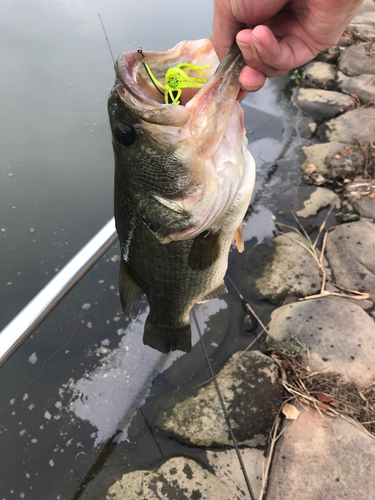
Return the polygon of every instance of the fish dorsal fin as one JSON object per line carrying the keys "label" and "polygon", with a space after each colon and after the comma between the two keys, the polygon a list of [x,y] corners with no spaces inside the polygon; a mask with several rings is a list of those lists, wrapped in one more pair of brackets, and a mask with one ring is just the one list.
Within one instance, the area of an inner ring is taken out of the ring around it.
{"label": "fish dorsal fin", "polygon": [[203,302],[219,297],[229,292],[224,282],[222,282],[218,287],[209,293],[197,302],[199,303]]}
{"label": "fish dorsal fin", "polygon": [[235,239],[237,248],[240,253],[242,253],[244,250],[244,240],[243,229],[243,225],[242,221],[240,225],[238,228],[235,233]]}
{"label": "fish dorsal fin", "polygon": [[213,265],[220,255],[220,234],[221,230],[215,233],[210,230],[207,230],[196,236],[191,247],[189,257],[189,264],[192,269],[197,270],[204,270]]}
{"label": "fish dorsal fin", "polygon": [[141,301],[143,294],[142,290],[135,281],[131,275],[125,262],[122,259],[120,264],[119,285],[119,291],[121,303],[124,312],[126,316],[130,317],[132,320],[136,320],[139,310]]}

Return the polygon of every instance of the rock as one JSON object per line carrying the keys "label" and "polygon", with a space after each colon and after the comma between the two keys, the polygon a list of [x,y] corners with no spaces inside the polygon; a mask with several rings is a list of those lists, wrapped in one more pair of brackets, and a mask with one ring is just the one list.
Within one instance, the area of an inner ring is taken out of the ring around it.
{"label": "rock", "polygon": [[348,289],[375,294],[375,225],[368,220],[363,219],[359,221],[341,225],[337,227],[328,234],[326,248],[326,255],[334,274],[336,283],[339,285]]}
{"label": "rock", "polygon": [[[273,360],[257,351],[239,352],[231,356],[219,373],[217,377],[219,385],[236,438],[239,444],[252,446],[265,445],[270,430],[282,401],[282,391],[278,378],[278,370]],[[209,384],[200,388],[195,383],[191,391],[187,389],[173,391],[167,396],[162,409],[156,416],[152,424],[169,437],[188,445],[204,447],[214,447],[233,446],[213,382]]]}
{"label": "rock", "polygon": [[340,152],[345,148],[345,144],[340,142],[328,142],[326,143],[316,144],[309,146],[301,147],[304,153],[306,158],[306,165],[311,164],[315,165],[317,172],[323,175],[330,175],[330,170],[328,166],[328,159],[329,159]]}
{"label": "rock", "polygon": [[337,61],[339,54],[340,56],[341,51],[340,47],[336,45],[337,46],[330,47],[330,48],[323,51],[318,54],[315,59],[316,61],[320,61],[328,63],[335,63]]}
{"label": "rock", "polygon": [[375,101],[375,75],[363,74],[358,76],[352,77],[347,77],[343,72],[338,72],[338,83],[341,89],[345,92],[349,93],[354,94],[364,103],[372,102]]}
{"label": "rock", "polygon": [[326,62],[315,61],[306,66],[305,70],[307,82],[316,87],[323,89],[327,89],[331,88],[335,85],[336,73],[334,66]]}
{"label": "rock", "polygon": [[[207,451],[207,460],[213,470],[214,474],[192,459],[180,456],[171,458],[159,467],[151,470],[139,470],[125,474],[109,488],[105,500],[169,500],[173,499],[188,500],[218,500],[247,500],[248,492],[235,450],[229,450],[220,452]],[[263,451],[246,448],[239,450],[254,493],[258,497],[261,489],[262,475],[262,467],[264,459]]]}
{"label": "rock", "polygon": [[227,488],[225,484],[204,468],[192,459],[184,457],[173,457],[156,469],[150,470],[140,470],[131,472],[123,475],[121,479],[115,482],[109,489],[106,496],[106,500],[164,500],[177,499],[186,500],[211,500],[214,498],[217,500],[233,500],[241,498]]}
{"label": "rock", "polygon": [[298,118],[297,116],[295,128],[298,135],[303,138],[310,139],[313,135],[315,132],[317,128],[317,124],[316,123],[312,118],[305,115],[301,112],[300,112]]}
{"label": "rock", "polygon": [[353,206],[357,213],[361,216],[373,219],[375,219],[375,199],[371,199],[371,198],[367,196],[363,196],[358,199],[353,200]]}
{"label": "rock", "polygon": [[302,149],[306,157],[306,161],[303,166],[304,172],[312,163],[316,168],[313,172],[323,175],[326,179],[335,179],[339,177],[346,178],[351,172],[355,172],[363,167],[365,162],[365,158],[361,149],[356,146],[347,146],[343,143],[339,142],[326,142],[328,143],[315,144],[311,146],[303,147]]}
{"label": "rock", "polygon": [[326,120],[332,118],[348,109],[352,106],[353,102],[350,96],[337,92],[327,90],[299,88],[295,94],[293,94],[292,101],[297,108],[316,119],[321,120]]}
{"label": "rock", "polygon": [[366,142],[370,142],[374,139],[375,133],[375,108],[357,108],[329,121],[323,126],[323,130],[329,141],[335,141],[347,143],[353,143],[357,141]]}
{"label": "rock", "polygon": [[274,304],[278,304],[291,294],[301,297],[317,293],[321,284],[321,280],[318,267],[313,258],[300,244],[294,241],[304,242],[297,233],[291,232],[286,236],[282,235],[278,236],[269,244],[263,243],[254,247],[246,252],[244,268],[249,272],[249,292],[257,298],[268,301]]}
{"label": "rock", "polygon": [[344,73],[349,76],[356,76],[362,74],[375,74],[375,44],[371,43],[362,43],[355,45],[351,45],[345,48],[341,54],[338,61],[338,68]]}
{"label": "rock", "polygon": [[375,499],[373,478],[375,477],[375,440],[370,434],[359,428],[355,422],[350,419],[346,420],[341,418],[321,417],[315,410],[305,410],[300,413],[299,418],[291,423],[284,423],[284,432],[277,442],[273,459],[266,500],[342,500]]}
{"label": "rock", "polygon": [[375,33],[374,29],[375,23],[375,8],[373,0],[365,0],[365,1],[359,13],[354,17],[349,26],[351,28],[355,30],[358,34],[358,35],[367,40],[371,41],[375,41]]}
{"label": "rock", "polygon": [[375,324],[372,318],[356,303],[350,302],[344,298],[332,296],[328,296],[323,298],[300,301],[285,305],[277,309],[272,313],[269,328],[269,336],[266,342],[269,349],[295,356],[300,356],[304,365],[308,365],[313,372],[323,371],[339,375],[343,382],[353,382],[361,386],[369,385],[375,381]]}
{"label": "rock", "polygon": [[[216,477],[222,481],[235,496],[232,498],[247,500],[249,496],[246,484],[244,480],[243,473],[239,464],[237,455],[235,450],[227,450],[218,452],[207,451],[207,458],[209,463],[214,470]],[[255,497],[259,498],[261,488],[263,472],[264,453],[260,450],[256,449],[242,448],[240,451],[242,459],[252,487]]]}
{"label": "rock", "polygon": [[330,190],[325,188],[317,187],[315,191],[311,194],[310,198],[304,201],[304,208],[296,213],[296,215],[303,218],[307,218],[318,213],[319,210],[333,203],[334,203],[337,209],[340,205],[340,199],[337,194]]}

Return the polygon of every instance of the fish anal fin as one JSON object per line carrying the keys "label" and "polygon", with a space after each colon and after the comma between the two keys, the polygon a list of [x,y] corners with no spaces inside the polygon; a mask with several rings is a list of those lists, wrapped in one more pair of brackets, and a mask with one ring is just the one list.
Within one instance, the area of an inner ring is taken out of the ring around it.
{"label": "fish anal fin", "polygon": [[238,228],[235,233],[235,235],[236,245],[239,252],[242,253],[244,250],[244,240],[243,229],[243,225],[242,221],[240,225]]}
{"label": "fish anal fin", "polygon": [[197,302],[199,303],[203,302],[219,297],[224,294],[228,293],[227,287],[226,286],[224,282],[222,282],[219,286],[201,299]]}
{"label": "fish anal fin", "polygon": [[191,247],[189,257],[189,264],[192,269],[197,270],[204,270],[213,265],[219,257],[220,253],[220,230],[215,233],[209,230],[207,230],[196,236]]}
{"label": "fish anal fin", "polygon": [[119,285],[119,291],[122,308],[126,316],[130,317],[132,320],[136,320],[139,310],[141,301],[143,294],[142,290],[131,275],[125,262],[122,259],[120,264]]}
{"label": "fish anal fin", "polygon": [[191,327],[189,323],[180,327],[173,328],[160,326],[152,321],[149,315],[146,320],[143,339],[143,343],[167,355],[171,351],[179,350],[188,353],[191,351]]}

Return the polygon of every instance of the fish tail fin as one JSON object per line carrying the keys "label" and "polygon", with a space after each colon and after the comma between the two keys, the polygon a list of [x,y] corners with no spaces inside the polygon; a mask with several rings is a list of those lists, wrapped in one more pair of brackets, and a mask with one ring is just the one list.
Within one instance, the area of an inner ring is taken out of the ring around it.
{"label": "fish tail fin", "polygon": [[191,351],[191,328],[190,323],[181,327],[173,328],[160,326],[153,323],[149,315],[146,320],[143,339],[143,343],[167,355],[171,351],[179,350],[187,353]]}

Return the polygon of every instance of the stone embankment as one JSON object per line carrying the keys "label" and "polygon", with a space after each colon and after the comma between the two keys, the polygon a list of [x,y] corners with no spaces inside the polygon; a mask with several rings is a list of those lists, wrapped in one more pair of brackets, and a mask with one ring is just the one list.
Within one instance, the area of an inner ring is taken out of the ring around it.
{"label": "stone embankment", "polygon": [[[260,500],[310,500],[375,499],[375,231],[375,3],[371,0],[366,0],[362,10],[351,24],[337,46],[320,54],[317,59],[299,71],[300,87],[294,88],[292,102],[300,110],[296,123],[297,134],[311,142],[302,148],[306,160],[301,167],[304,182],[318,186],[297,214],[298,220],[307,219],[329,205],[339,209],[336,226],[322,228],[318,245],[299,227],[246,251],[244,266],[248,274],[248,291],[254,297],[274,304],[263,351],[239,352],[229,358],[218,374],[218,379],[256,498]],[[206,464],[181,456],[175,456],[149,470],[138,470],[123,475],[108,491],[106,498],[114,500],[144,499],[237,500],[249,498],[213,384],[209,382],[200,386],[193,384],[167,394],[150,425],[158,432],[185,445],[206,449]]]}

